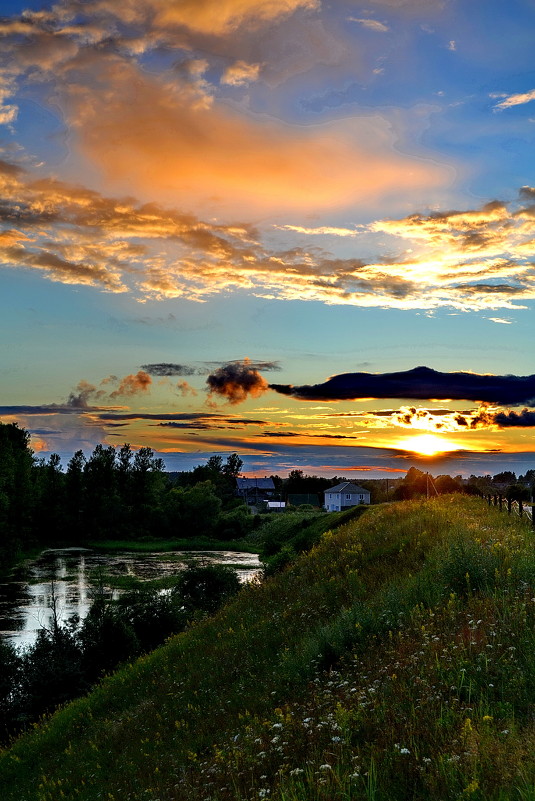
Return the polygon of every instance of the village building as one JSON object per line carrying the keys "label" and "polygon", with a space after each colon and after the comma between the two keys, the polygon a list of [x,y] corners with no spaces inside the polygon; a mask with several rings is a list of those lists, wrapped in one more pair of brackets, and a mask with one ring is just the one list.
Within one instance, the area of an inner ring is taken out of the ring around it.
{"label": "village building", "polygon": [[244,499],[247,505],[255,505],[273,499],[276,491],[272,478],[267,477],[263,478],[236,478],[236,494],[240,497]]}
{"label": "village building", "polygon": [[359,486],[349,482],[344,482],[326,490],[324,493],[324,508],[328,511],[342,511],[349,508],[363,504],[370,504],[370,492]]}

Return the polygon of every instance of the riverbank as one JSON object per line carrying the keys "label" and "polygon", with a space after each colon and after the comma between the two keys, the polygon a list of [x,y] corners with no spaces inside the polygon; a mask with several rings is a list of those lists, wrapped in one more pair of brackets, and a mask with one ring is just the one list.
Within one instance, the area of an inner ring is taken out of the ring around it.
{"label": "riverbank", "polygon": [[142,540],[118,540],[92,541],[88,542],[86,547],[101,553],[110,553],[126,551],[139,553],[156,552],[164,553],[174,551],[230,551],[260,554],[260,548],[258,543],[243,539],[226,541],[216,540],[205,537],[169,540],[146,539]]}
{"label": "riverbank", "polygon": [[273,801],[366,801],[426,801],[430,798],[478,801],[528,800],[535,797],[535,758],[533,749],[535,568],[531,529],[523,522],[488,508],[479,499],[456,496],[375,508],[323,537],[319,545],[273,579],[247,587],[213,618],[198,623],[151,654],[106,679],[93,693],[60,710],[53,718],[20,739],[0,757],[0,777],[7,801],[95,801],[99,799],[191,801],[232,801],[269,798]]}

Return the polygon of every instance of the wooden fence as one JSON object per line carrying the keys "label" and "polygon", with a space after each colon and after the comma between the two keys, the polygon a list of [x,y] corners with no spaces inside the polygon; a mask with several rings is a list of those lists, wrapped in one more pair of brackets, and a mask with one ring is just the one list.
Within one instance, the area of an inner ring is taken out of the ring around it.
{"label": "wooden fence", "polygon": [[521,519],[525,517],[529,520],[535,529],[535,524],[534,505],[532,501],[528,503],[521,501],[512,500],[500,494],[489,495],[491,494],[485,496],[489,506],[493,505],[499,507],[500,511],[506,509],[508,514],[513,514],[518,515]]}

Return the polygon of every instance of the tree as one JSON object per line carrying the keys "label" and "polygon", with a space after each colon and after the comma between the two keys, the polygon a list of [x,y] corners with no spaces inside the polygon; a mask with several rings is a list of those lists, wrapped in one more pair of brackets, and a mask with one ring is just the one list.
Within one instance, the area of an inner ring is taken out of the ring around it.
{"label": "tree", "polygon": [[28,545],[32,537],[32,517],[36,499],[35,488],[33,484],[33,472],[34,463],[33,452],[29,446],[30,435],[26,430],[19,428],[16,423],[8,424],[0,424],[0,563],[11,561],[17,550]]}
{"label": "tree", "polygon": [[190,565],[182,574],[178,583],[172,591],[173,596],[177,597],[188,612],[199,610],[212,613],[233,595],[239,591],[241,585],[236,571],[223,565]]}
{"label": "tree", "polygon": [[223,458],[219,455],[213,455],[207,460],[206,466],[209,470],[220,475],[223,471]]}
{"label": "tree", "polygon": [[512,484],[517,481],[516,474],[511,471],[503,471],[493,476],[492,481],[496,484]]}
{"label": "tree", "polygon": [[82,450],[77,450],[68,463],[65,480],[66,508],[70,524],[78,530],[82,523],[84,500],[84,469],[86,460]]}
{"label": "tree", "polygon": [[238,476],[243,466],[243,460],[239,457],[237,453],[233,453],[228,456],[224,465],[222,469],[223,474],[228,478],[235,480]]}
{"label": "tree", "polygon": [[217,522],[222,505],[220,498],[216,494],[214,486],[211,481],[204,481],[190,488],[174,488],[169,492],[166,500],[169,534],[177,536],[177,532],[186,537],[199,536],[208,536],[212,533]]}
{"label": "tree", "polygon": [[115,449],[111,446],[105,446],[98,444],[84,466],[85,494],[86,505],[84,517],[88,533],[92,536],[102,537],[112,530],[116,531],[120,516],[119,500],[116,486]]}

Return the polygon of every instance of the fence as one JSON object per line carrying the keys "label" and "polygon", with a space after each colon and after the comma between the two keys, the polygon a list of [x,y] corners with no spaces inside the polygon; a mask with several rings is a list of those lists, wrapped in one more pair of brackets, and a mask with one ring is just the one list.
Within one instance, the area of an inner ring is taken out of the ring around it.
{"label": "fence", "polygon": [[533,502],[526,503],[520,500],[519,501],[508,498],[500,494],[489,495],[486,498],[488,505],[498,506],[501,512],[505,507],[508,514],[517,514],[521,519],[525,517],[529,520],[535,529],[535,523],[534,506]]}

